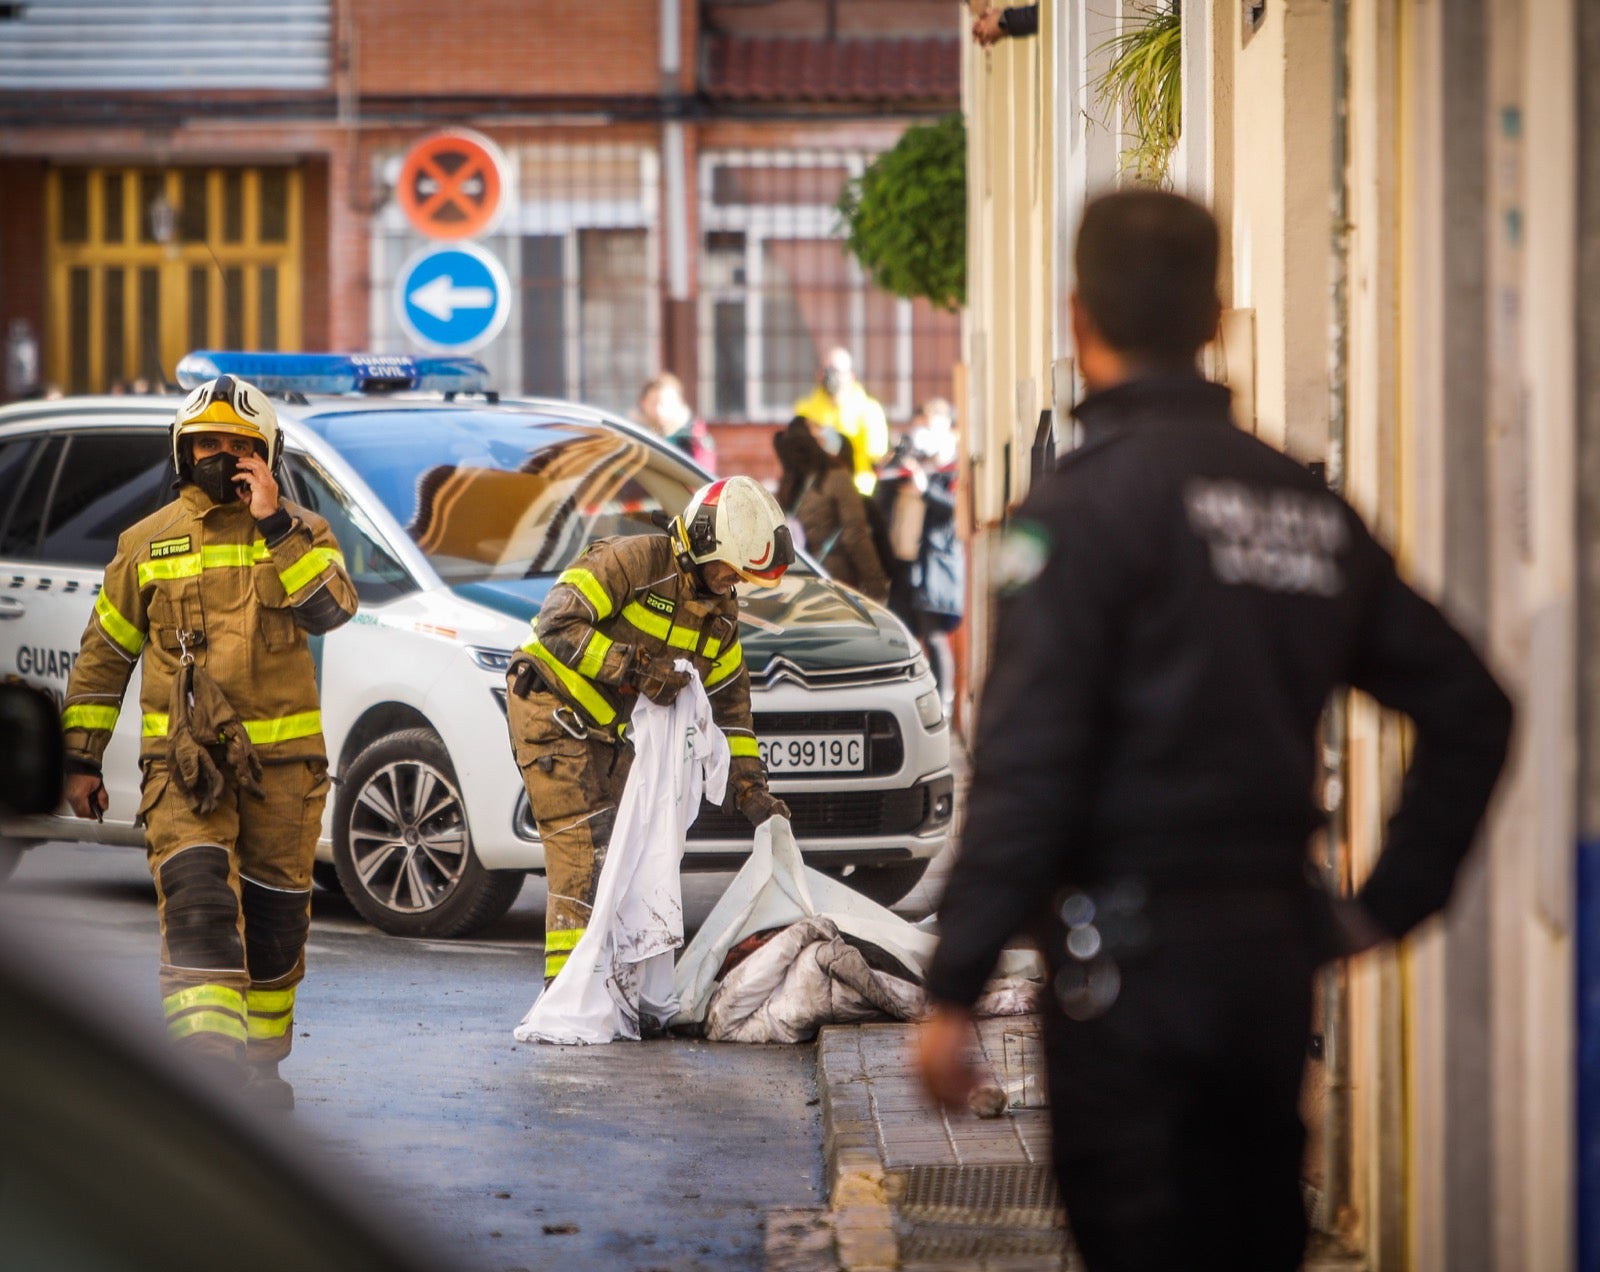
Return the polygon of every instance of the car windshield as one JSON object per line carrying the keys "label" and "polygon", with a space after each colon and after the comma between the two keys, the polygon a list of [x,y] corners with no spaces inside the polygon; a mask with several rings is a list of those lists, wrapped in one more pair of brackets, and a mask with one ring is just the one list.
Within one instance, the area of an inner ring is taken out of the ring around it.
{"label": "car windshield", "polygon": [[452,584],[522,578],[561,572],[594,538],[654,532],[653,512],[680,513],[704,478],[688,464],[615,426],[560,418],[541,412],[410,405],[313,417],[304,421],[347,460],[431,561],[443,580]]}

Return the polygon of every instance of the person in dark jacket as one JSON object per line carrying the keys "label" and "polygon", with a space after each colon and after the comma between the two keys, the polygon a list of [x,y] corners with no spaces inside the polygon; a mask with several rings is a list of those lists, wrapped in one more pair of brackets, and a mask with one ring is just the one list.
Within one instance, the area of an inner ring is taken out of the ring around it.
{"label": "person in dark jacket", "polygon": [[[1139,188],[1099,197],[1087,207],[1078,238],[1072,316],[1079,368],[1090,391],[1076,410],[1086,440],[1027,498],[999,552],[1000,611],[991,672],[981,700],[971,794],[960,846],[938,913],[941,936],[926,982],[934,1007],[918,1038],[918,1063],[929,1091],[947,1104],[962,1101],[972,1084],[969,1011],[1005,942],[1025,934],[1038,943],[1050,972],[1043,1010],[1057,1180],[1074,1236],[1089,1269],[1298,1269],[1307,1229],[1298,1180],[1305,1138],[1297,1107],[1310,1032],[1313,973],[1322,962],[1401,937],[1446,904],[1505,760],[1511,704],[1467,641],[1406,583],[1355,512],[1305,469],[1233,425],[1228,389],[1198,377],[1195,355],[1217,326],[1218,227],[1206,209],[1174,194]],[[1317,824],[1318,723],[1331,692],[1347,684],[1410,716],[1416,737],[1403,794],[1375,866],[1354,897],[1333,897],[1307,881],[1308,840]]]}
{"label": "person in dark jacket", "polygon": [[[883,603],[889,595],[889,582],[868,513],[868,501],[861,495],[852,477],[853,459],[849,440],[832,429],[820,430],[805,418],[797,415],[773,441],[782,471],[777,499],[785,514],[802,529],[804,545],[832,577]],[[833,448],[825,446],[818,433],[826,435]]]}

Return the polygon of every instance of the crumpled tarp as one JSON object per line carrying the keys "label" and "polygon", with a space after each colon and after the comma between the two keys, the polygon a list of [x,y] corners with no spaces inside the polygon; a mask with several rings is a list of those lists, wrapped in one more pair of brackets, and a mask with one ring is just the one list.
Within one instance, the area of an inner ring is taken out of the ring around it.
{"label": "crumpled tarp", "polygon": [[641,695],[632,714],[634,758],[619,806],[588,926],[556,979],[536,1000],[513,1034],[518,1040],[565,1044],[598,1044],[641,1038],[640,1015],[663,1023],[675,1013],[672,958],[685,939],[679,867],[689,828],[699,811],[703,792],[716,804],[725,797],[730,747],[713,720],[709,700],[691,663],[679,659],[677,668],[691,672],[691,680],[669,708],[660,706]]}
{"label": "crumpled tarp", "polygon": [[862,951],[843,938],[832,919],[815,915],[785,927],[726,974],[708,1002],[703,1032],[709,1040],[754,1043],[795,1043],[811,1040],[823,1025],[886,1018],[905,1021],[921,1016],[925,994],[917,984],[871,966]]}
{"label": "crumpled tarp", "polygon": [[[866,1002],[882,996],[881,1013],[897,1019],[913,1019],[923,1011],[921,983],[938,939],[840,882],[804,866],[788,820],[775,817],[756,829],[751,855],[679,959],[673,985],[679,1008],[672,1025],[707,1024],[707,1037],[714,1037],[708,1016],[714,994],[732,992],[730,1002],[718,1011],[718,1028],[734,1028],[741,1041],[796,1041],[780,1035],[793,1030],[802,1019],[814,1016],[818,1026],[864,1016],[830,1017],[828,1012],[854,994]],[[728,973],[720,987],[716,981],[729,950],[751,935],[799,924],[799,932],[780,934]],[[1040,978],[1038,956],[1024,950],[1003,953],[996,974],[1006,981]],[[872,969],[856,948],[859,967],[842,950],[863,944],[874,947],[907,971],[905,979]],[[792,977],[773,976],[783,951],[810,962]],[[762,1008],[750,1001],[757,986],[765,986],[769,994],[797,995],[798,1001],[781,1001]],[[809,976],[811,971],[840,971],[841,983],[827,986]],[[821,917],[833,931],[803,924]],[[763,1023],[772,1027],[772,1037],[757,1038]],[[830,948],[808,952],[812,944],[825,944]],[[768,953],[780,939],[786,942],[778,951]]]}

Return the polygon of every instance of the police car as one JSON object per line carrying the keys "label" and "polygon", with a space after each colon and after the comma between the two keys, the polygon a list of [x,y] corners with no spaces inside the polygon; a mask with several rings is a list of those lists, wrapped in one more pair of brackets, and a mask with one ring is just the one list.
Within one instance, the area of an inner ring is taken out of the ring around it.
{"label": "police car", "polygon": [[[619,418],[571,402],[499,399],[480,365],[464,358],[204,353],[185,358],[178,376],[188,386],[225,373],[245,378],[275,397],[285,441],[283,493],[331,523],[362,604],[352,622],[314,642],[325,736],[337,783],[326,811],[317,878],[342,888],[362,916],[391,934],[461,936],[498,919],[512,904],[527,873],[543,870],[542,849],[506,736],[504,672],[553,580],[595,537],[657,532],[652,513],[678,514],[707,476],[671,446]],[[739,596],[757,732],[773,788],[788,804],[808,863],[842,874],[862,892],[888,904],[911,890],[949,837],[953,802],[949,734],[933,679],[917,645],[889,611],[825,577],[803,557],[776,587]],[[61,697],[103,574],[122,530],[172,497],[168,427],[179,398],[119,396],[29,402],[0,409],[0,669]],[[30,842],[61,838],[137,846],[139,712],[124,709],[104,761],[110,804],[103,824],[60,815],[0,823],[0,877]],[[735,870],[751,846],[750,828],[739,813],[705,806],[690,833],[684,869]]]}

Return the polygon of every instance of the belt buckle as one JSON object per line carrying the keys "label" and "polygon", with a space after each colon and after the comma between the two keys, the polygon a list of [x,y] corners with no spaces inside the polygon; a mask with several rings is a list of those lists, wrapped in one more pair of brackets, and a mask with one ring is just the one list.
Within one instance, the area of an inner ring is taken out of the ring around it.
{"label": "belt buckle", "polygon": [[[565,732],[577,740],[587,740],[589,731],[587,725],[579,719],[575,711],[571,708],[563,705],[555,708],[551,713],[553,721]],[[570,723],[563,717],[563,713],[570,718]]]}

